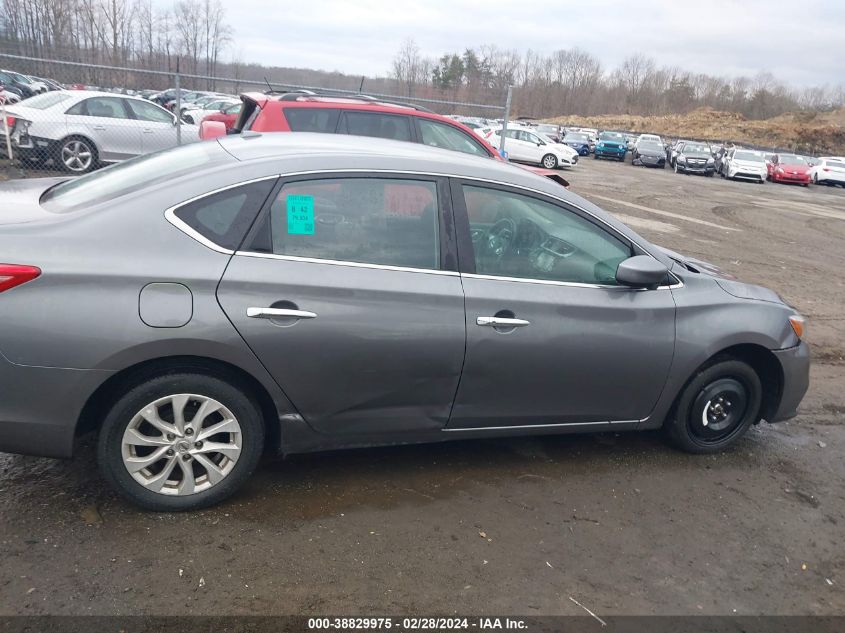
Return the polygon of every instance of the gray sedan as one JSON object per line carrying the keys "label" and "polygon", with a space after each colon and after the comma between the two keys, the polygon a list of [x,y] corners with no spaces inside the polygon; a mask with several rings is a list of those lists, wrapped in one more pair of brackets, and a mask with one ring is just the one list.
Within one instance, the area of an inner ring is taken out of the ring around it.
{"label": "gray sedan", "polygon": [[738,282],[710,267],[649,243],[599,208],[547,179],[510,165],[439,149],[383,139],[303,134],[238,135],[142,157],[75,179],[10,181],[0,185],[0,246],[5,264],[0,264],[0,451],[69,458],[78,434],[96,430],[101,473],[128,499],[151,510],[184,510],[207,506],[232,494],[253,471],[263,451],[290,453],[340,448],[513,435],[663,428],[675,445],[688,452],[709,453],[732,446],[754,423],[791,418],[808,387],[808,347],[801,339],[805,320],[770,290]]}

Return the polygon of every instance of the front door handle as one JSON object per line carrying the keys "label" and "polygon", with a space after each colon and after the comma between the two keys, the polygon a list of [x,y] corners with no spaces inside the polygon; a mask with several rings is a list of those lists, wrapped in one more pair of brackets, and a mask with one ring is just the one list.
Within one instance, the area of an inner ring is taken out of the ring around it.
{"label": "front door handle", "polygon": [[316,313],[308,311],[293,309],[267,308],[256,307],[249,307],[246,312],[247,316],[253,318],[275,319],[278,318],[313,319],[317,317]]}
{"label": "front door handle", "polygon": [[93,126],[92,129],[96,131],[105,131],[106,129],[106,127],[105,126],[97,125],[95,126]]}
{"label": "front door handle", "polygon": [[476,321],[477,325],[482,326],[502,327],[509,328],[524,327],[530,325],[529,321],[521,319],[490,316],[479,316]]}

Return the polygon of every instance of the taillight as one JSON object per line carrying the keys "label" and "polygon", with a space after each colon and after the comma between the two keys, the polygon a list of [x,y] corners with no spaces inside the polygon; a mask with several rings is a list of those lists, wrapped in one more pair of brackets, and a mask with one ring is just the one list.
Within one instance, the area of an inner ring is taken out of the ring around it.
{"label": "taillight", "polygon": [[8,115],[7,115],[5,123],[8,130],[12,130],[14,127],[16,122],[16,118],[14,116]]}
{"label": "taillight", "polygon": [[41,270],[33,266],[8,264],[0,264],[0,293],[37,278],[41,274]]}
{"label": "taillight", "polygon": [[829,172],[831,168],[825,167],[823,169],[824,172]]}

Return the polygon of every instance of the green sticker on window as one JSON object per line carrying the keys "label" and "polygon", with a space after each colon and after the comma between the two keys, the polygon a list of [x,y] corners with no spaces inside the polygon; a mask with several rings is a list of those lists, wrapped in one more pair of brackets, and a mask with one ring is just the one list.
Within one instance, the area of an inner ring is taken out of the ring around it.
{"label": "green sticker on window", "polygon": [[287,195],[287,214],[288,234],[295,235],[313,235],[315,232],[314,215],[314,200],[313,196],[303,195]]}

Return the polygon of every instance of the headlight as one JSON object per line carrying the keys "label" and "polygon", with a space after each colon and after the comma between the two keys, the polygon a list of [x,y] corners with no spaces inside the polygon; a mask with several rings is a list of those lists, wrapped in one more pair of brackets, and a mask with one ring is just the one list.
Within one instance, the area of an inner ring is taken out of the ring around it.
{"label": "headlight", "polygon": [[707,159],[707,164],[714,164],[715,162],[714,158],[711,157]]}
{"label": "headlight", "polygon": [[784,173],[784,169],[782,167],[778,167],[776,170],[777,173]]}
{"label": "headlight", "polygon": [[682,154],[680,154],[676,159],[682,162],[686,162],[686,156]]}

